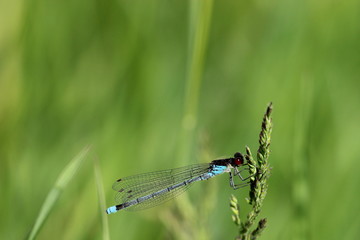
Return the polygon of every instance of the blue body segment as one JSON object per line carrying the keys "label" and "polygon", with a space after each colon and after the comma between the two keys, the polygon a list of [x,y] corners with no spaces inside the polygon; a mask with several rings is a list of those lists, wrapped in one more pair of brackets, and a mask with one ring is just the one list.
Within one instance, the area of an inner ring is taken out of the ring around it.
{"label": "blue body segment", "polygon": [[223,172],[227,170],[227,166],[225,166],[213,165],[213,168],[211,172],[215,174],[216,175],[218,175],[223,173],[225,173]]}
{"label": "blue body segment", "polygon": [[202,164],[197,164],[186,167],[136,175],[127,178],[121,179],[114,183],[113,188],[117,193],[115,200],[122,204],[109,207],[106,211],[107,214],[111,214],[123,209],[130,210],[140,210],[155,206],[164,202],[172,198],[186,190],[192,183],[209,179],[225,172],[229,172],[230,167],[228,165]]}
{"label": "blue body segment", "polygon": [[213,169],[207,173],[204,174],[204,177],[207,179],[223,173],[227,170],[227,167],[225,166],[221,166],[215,165],[211,168]]}
{"label": "blue body segment", "polygon": [[107,214],[109,214],[117,212],[116,207],[117,206],[114,206],[110,207],[106,210]]}

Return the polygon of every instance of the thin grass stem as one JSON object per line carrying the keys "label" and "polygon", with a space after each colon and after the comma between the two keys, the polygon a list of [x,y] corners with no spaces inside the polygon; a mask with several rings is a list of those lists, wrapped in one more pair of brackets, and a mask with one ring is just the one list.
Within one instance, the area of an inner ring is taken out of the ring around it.
{"label": "thin grass stem", "polygon": [[41,208],[33,226],[27,238],[27,239],[31,240],[35,238],[39,232],[39,231],[46,221],[48,216],[53,209],[55,204],[62,192],[67,186],[70,181],[71,181],[78,171],[80,167],[84,161],[90,149],[90,145],[81,150],[79,154],[72,159],[63,170],[60,174],[54,185],[48,194]]}
{"label": "thin grass stem", "polygon": [[99,166],[99,162],[97,157],[93,157],[94,168],[94,172],[96,185],[99,203],[99,207],[100,211],[102,224],[103,228],[102,235],[102,239],[106,240],[110,240],[109,228],[107,215],[105,213],[104,209],[106,209],[106,201],[102,178],[101,170]]}
{"label": "thin grass stem", "polygon": [[184,101],[184,107],[182,119],[182,134],[179,155],[179,161],[182,162],[186,159],[189,159],[189,155],[191,151],[191,146],[193,146],[194,138],[194,130],[196,129],[197,123],[199,99],[205,59],[205,54],[207,46],[209,29],[211,20],[213,0],[195,0],[190,2],[190,18],[189,37],[190,35],[189,44],[188,63],[187,72],[186,89]]}

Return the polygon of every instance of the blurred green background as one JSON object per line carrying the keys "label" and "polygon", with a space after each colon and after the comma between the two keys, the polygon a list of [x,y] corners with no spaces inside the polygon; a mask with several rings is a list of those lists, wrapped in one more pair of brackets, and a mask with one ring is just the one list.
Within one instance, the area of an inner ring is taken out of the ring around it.
{"label": "blurred green background", "polygon": [[[341,1],[214,1],[204,0],[112,1],[46,1],[40,0],[18,1],[0,1],[0,167],[0,239],[24,239],[32,228],[46,197],[59,175],[72,158],[90,143],[93,150],[58,200],[38,235],[38,239],[102,239],[104,226],[100,220],[104,210],[99,207],[92,159],[94,155],[99,161],[106,198],[106,206],[114,205],[112,183],[117,178],[138,173],[182,166],[228,156],[249,146],[256,153],[261,120],[267,104],[272,101],[274,105],[274,124],[270,160],[273,170],[261,217],[268,217],[268,226],[260,239],[359,239],[360,235],[360,173],[360,107],[360,2],[355,0]],[[244,216],[248,208],[244,199],[249,194],[247,189],[233,191],[228,185],[228,176],[224,175],[196,185],[175,201],[141,212],[122,212],[107,216],[111,239],[234,239],[236,233],[228,203],[231,192],[239,198]]]}

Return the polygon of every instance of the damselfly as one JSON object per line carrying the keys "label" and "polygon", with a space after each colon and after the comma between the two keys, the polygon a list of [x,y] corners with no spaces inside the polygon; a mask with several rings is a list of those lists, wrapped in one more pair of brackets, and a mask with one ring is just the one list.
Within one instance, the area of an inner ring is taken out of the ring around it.
{"label": "damselfly", "polygon": [[203,164],[197,164],[179,168],[141,174],[119,179],[114,183],[112,187],[117,193],[115,197],[115,202],[119,204],[111,207],[106,210],[107,214],[111,214],[123,209],[128,210],[141,210],[161,204],[173,198],[188,189],[194,182],[206,180],[223,173],[228,172],[230,176],[230,186],[234,189],[248,185],[246,183],[234,184],[233,176],[237,176],[243,181],[247,179],[242,177],[240,173],[246,168],[239,170],[238,167],[245,166],[244,162],[244,158],[242,154],[237,152],[230,158],[213,160],[212,162]]}

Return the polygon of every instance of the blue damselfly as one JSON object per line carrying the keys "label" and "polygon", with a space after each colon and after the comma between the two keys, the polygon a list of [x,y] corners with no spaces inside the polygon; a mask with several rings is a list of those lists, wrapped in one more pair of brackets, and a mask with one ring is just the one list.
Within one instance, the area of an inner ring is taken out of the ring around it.
{"label": "blue damselfly", "polygon": [[230,158],[213,160],[211,163],[197,164],[184,167],[159,171],[141,174],[119,179],[114,183],[112,187],[117,193],[115,197],[115,202],[119,204],[111,207],[106,210],[107,214],[111,214],[123,209],[128,210],[141,210],[161,204],[173,198],[188,189],[194,182],[206,180],[218,175],[228,172],[230,176],[230,186],[234,189],[248,185],[247,183],[234,184],[233,176],[237,176],[243,181],[247,179],[242,177],[240,173],[245,169],[238,170],[238,167],[245,166],[244,162],[244,158],[242,154],[237,152]]}

